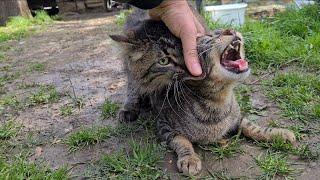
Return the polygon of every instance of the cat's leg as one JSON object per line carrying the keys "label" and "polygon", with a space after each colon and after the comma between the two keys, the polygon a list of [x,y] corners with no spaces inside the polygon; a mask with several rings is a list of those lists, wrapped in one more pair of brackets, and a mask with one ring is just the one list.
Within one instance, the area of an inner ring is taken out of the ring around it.
{"label": "cat's leg", "polygon": [[167,121],[160,119],[159,118],[157,122],[158,126],[158,130],[161,137],[165,140],[166,140],[171,149],[173,149],[177,154],[178,158],[177,162],[177,166],[179,171],[186,175],[194,175],[198,174],[201,170],[201,161],[199,157],[195,152],[191,142],[185,137],[181,135],[179,135],[175,133],[167,122]]}
{"label": "cat's leg", "polygon": [[279,136],[283,138],[285,140],[290,142],[294,144],[296,140],[294,133],[287,129],[279,128],[273,128],[265,127],[261,127],[257,125],[245,118],[243,118],[240,124],[240,126],[242,133],[246,136],[255,140],[264,141],[269,141],[275,136]]}

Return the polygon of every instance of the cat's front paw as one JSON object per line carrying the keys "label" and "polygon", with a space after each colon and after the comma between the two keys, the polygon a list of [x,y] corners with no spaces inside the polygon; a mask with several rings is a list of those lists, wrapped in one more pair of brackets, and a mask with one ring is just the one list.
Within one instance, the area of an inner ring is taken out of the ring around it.
{"label": "cat's front paw", "polygon": [[198,174],[201,170],[202,169],[201,165],[201,161],[197,155],[195,154],[191,154],[193,155],[189,155],[179,158],[177,162],[178,170],[184,174],[185,175],[194,175]]}
{"label": "cat's front paw", "polygon": [[118,118],[119,116],[119,121],[122,122],[131,122],[137,120],[139,115],[134,111],[125,110],[121,110],[119,113]]}

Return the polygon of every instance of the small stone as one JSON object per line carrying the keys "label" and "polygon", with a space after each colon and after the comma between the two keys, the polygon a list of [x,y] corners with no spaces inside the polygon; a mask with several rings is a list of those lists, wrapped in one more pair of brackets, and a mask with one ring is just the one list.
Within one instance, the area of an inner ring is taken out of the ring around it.
{"label": "small stone", "polygon": [[35,152],[35,158],[36,158],[40,157],[43,151],[44,150],[40,147],[36,147]]}

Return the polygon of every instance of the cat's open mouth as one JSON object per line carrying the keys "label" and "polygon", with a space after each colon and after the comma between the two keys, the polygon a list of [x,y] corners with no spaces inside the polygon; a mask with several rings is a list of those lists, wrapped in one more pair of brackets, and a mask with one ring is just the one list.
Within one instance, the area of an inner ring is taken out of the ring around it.
{"label": "cat's open mouth", "polygon": [[226,47],[223,53],[222,53],[220,62],[223,67],[228,70],[235,73],[242,73],[248,71],[248,62],[240,56],[241,39],[240,41],[240,39],[236,37],[234,41]]}

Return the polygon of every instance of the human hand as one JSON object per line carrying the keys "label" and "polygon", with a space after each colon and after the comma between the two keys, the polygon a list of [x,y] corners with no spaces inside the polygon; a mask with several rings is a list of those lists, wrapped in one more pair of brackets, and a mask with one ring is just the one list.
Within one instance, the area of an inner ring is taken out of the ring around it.
{"label": "human hand", "polygon": [[164,0],[160,5],[153,9],[149,10],[149,14],[152,19],[162,20],[173,34],[177,37],[181,39],[183,48],[183,52],[186,66],[192,75],[197,76],[202,75],[202,70],[199,62],[197,50],[197,37],[201,36],[205,34],[205,30],[204,28],[193,13],[188,4],[186,0]]}

